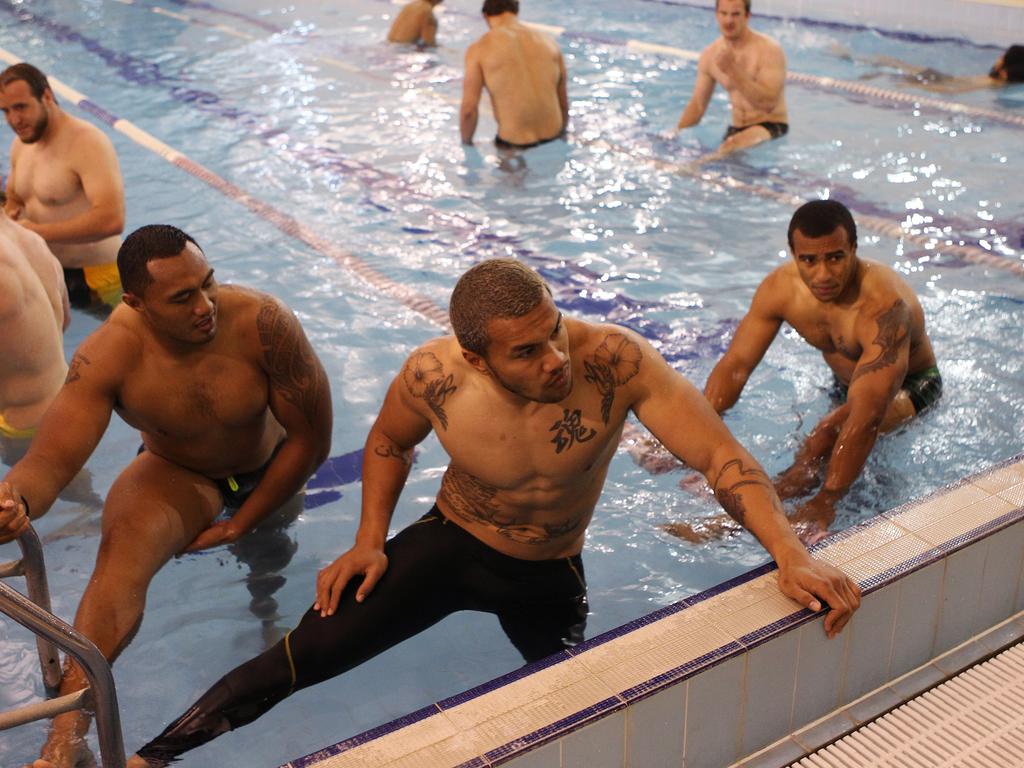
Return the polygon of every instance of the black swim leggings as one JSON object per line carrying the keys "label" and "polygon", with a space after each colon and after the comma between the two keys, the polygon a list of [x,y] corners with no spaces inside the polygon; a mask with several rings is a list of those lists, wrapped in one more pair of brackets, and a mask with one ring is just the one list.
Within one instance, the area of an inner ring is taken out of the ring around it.
{"label": "black swim leggings", "polygon": [[343,673],[461,609],[496,613],[505,633],[527,661],[538,660],[582,641],[587,612],[586,588],[581,556],[541,561],[529,561],[506,556],[489,547],[447,519],[436,507],[385,544],[390,567],[363,604],[354,602],[358,579],[346,586],[334,616],[323,618],[310,608],[297,627],[281,642],[227,674],[154,740],[137,752],[153,766],[167,766],[172,759],[230,730],[252,722],[291,693]]}

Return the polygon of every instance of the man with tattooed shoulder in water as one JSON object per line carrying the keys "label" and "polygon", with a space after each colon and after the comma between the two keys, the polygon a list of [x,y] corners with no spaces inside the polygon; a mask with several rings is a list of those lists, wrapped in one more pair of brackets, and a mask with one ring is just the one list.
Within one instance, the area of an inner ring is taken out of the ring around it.
{"label": "man with tattooed shoulder in water", "polygon": [[[162,766],[180,754],[255,719],[295,691],[342,673],[453,613],[467,608],[496,614],[509,639],[529,662],[560,651],[581,640],[587,612],[582,553],[584,538],[628,413],[632,412],[680,457],[706,474],[724,508],[757,536],[779,565],[779,584],[784,593],[814,611],[828,604],[824,627],[831,637],[840,631],[859,604],[859,588],[837,569],[811,558],[789,526],[768,477],[731,435],[703,397],[642,338],[626,328],[563,318],[540,276],[514,260],[490,260],[471,268],[459,281],[451,297],[450,316],[455,335],[428,342],[412,353],[390,387],[364,449],[361,521],[353,547],[318,574],[315,603],[284,642],[230,672],[132,760],[131,766]],[[434,430],[451,459],[434,508],[385,543],[391,518],[408,475],[414,448]]]}
{"label": "man with tattooed shoulder in water", "polygon": [[[792,217],[787,236],[793,259],[771,272],[760,285],[726,353],[713,370],[705,387],[705,397],[719,414],[732,406],[785,321],[822,354],[834,374],[836,407],[821,420],[798,451],[792,466],[775,479],[776,490],[783,500],[812,492],[827,465],[824,481],[816,495],[798,507],[790,516],[806,541],[823,537],[835,515],[834,506],[858,477],[879,434],[888,432],[916,416],[942,396],[942,381],[925,327],[924,313],[912,289],[892,268],[858,257],[856,225],[847,207],[834,200],[815,200],[800,207]],[[672,532],[691,540],[701,540],[721,526],[702,526],[702,531],[685,524],[671,527]]]}
{"label": "man with tattooed shoulder in water", "polygon": [[[175,554],[231,543],[265,521],[298,492],[329,453],[332,423],[330,392],[326,375],[293,313],[270,295],[234,286],[218,287],[204,254],[192,238],[174,227],[158,225],[138,229],[121,244],[117,260],[125,291],[123,302],[103,325],[82,342],[73,357],[65,383],[50,406],[27,453],[0,484],[0,544],[18,536],[54,502],[57,494],[84,465],[105,431],[113,411],[141,432],[143,447],[110,488],[102,514],[102,533],[96,565],[79,607],[74,624],[112,663],[132,638],[141,623],[148,585],[155,574]],[[90,718],[78,710],[57,717],[37,765],[70,768],[89,758],[84,738]],[[87,681],[78,664],[68,662],[60,692],[67,695],[84,687]],[[230,519],[214,522],[225,507],[237,510]]]}

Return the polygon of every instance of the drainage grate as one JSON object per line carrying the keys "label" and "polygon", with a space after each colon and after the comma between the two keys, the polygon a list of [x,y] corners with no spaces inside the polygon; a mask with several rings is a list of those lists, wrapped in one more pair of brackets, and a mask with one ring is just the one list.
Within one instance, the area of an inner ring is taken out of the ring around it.
{"label": "drainage grate", "polygon": [[915,698],[839,740],[793,764],[791,768],[868,768],[876,767],[913,768],[952,766],[967,768],[1006,768],[1024,766],[1024,644],[1018,644]]}

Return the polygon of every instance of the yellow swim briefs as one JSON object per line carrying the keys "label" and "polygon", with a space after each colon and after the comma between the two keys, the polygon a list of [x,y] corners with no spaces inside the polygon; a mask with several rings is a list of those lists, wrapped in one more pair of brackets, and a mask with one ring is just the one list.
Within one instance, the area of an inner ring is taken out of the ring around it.
{"label": "yellow swim briefs", "polygon": [[116,262],[106,264],[87,266],[83,268],[84,278],[88,286],[100,299],[103,303],[114,307],[120,302],[123,291]]}
{"label": "yellow swim briefs", "polygon": [[26,428],[17,428],[10,425],[5,419],[2,413],[0,413],[0,436],[15,439],[25,439],[32,438],[36,431],[36,427]]}

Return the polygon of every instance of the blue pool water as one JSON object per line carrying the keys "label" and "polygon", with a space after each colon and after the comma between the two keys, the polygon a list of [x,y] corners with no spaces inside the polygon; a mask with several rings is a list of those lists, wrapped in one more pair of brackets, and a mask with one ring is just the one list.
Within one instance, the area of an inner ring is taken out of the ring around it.
{"label": "blue pool water", "polygon": [[[787,138],[710,169],[746,183],[739,191],[677,172],[677,166],[716,146],[727,123],[729,105],[717,95],[702,125],[672,143],[658,136],[676,121],[694,83],[693,62],[629,51],[622,43],[632,38],[697,51],[717,35],[711,12],[672,3],[570,0],[524,4],[524,19],[567,27],[560,40],[571,76],[572,140],[531,151],[517,163],[501,163],[488,141],[494,122],[483,116],[475,149],[458,144],[457,117],[463,51],[484,29],[476,0],[445,0],[439,50],[424,52],[381,45],[394,6],[376,0],[268,5],[252,2],[0,0],[0,43],[314,232],[332,247],[317,249],[112,131],[126,180],[129,229],[156,221],[177,224],[198,238],[222,279],[275,292],[298,312],[331,377],[336,417],[331,462],[314,479],[297,523],[242,552],[218,550],[173,561],[154,581],[142,630],[115,667],[127,746],[138,747],[224,673],[291,626],[312,600],[315,573],[350,544],[359,512],[358,452],[392,374],[411,349],[441,329],[381,287],[406,285],[443,308],[456,276],[482,258],[511,254],[542,270],[566,312],[628,324],[653,340],[678,369],[701,386],[762,277],[785,257],[785,228],[793,209],[764,192],[838,196],[859,214],[900,222],[937,238],[932,248],[861,229],[861,254],[898,267],[921,296],[948,392],[938,408],[878,445],[836,521],[843,526],[1019,452],[1024,434],[1024,381],[1020,354],[1024,288],[1019,275],[943,252],[946,241],[976,246],[1009,264],[1022,260],[1024,232],[1020,129],[1002,122],[791,83],[786,91],[793,128]],[[521,663],[491,616],[459,615],[339,679],[297,695],[253,726],[219,740],[182,765],[275,765],[507,672]],[[713,514],[715,507],[678,489],[679,474],[650,476],[622,452],[615,458],[585,552],[592,607],[591,636],[758,565],[765,555],[748,536],[695,548],[662,533],[661,523]],[[772,473],[786,467],[800,439],[826,410],[829,376],[816,353],[783,332],[726,422]],[[963,75],[987,70],[999,51],[962,41],[898,38],[870,30],[768,19],[754,25],[784,43],[791,70],[899,88],[889,76],[832,54],[836,44],[865,55],[882,53]],[[37,526],[44,538],[56,613],[71,619],[90,571],[98,542],[96,505],[61,501]],[[41,694],[28,633],[0,621],[0,706],[20,705]],[[421,514],[433,500],[446,458],[432,438],[423,447],[394,519],[396,529]],[[138,446],[138,436],[116,419],[89,464],[92,487],[101,496]],[[44,736],[42,724],[4,733],[0,765],[30,759]],[[969,106],[1022,115],[1019,102],[987,91],[956,98]],[[78,313],[65,341],[69,352],[98,322]],[[341,250],[359,259],[359,270],[338,256]]]}

